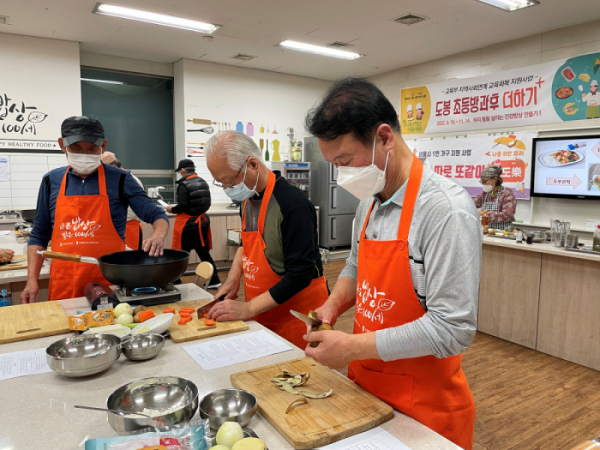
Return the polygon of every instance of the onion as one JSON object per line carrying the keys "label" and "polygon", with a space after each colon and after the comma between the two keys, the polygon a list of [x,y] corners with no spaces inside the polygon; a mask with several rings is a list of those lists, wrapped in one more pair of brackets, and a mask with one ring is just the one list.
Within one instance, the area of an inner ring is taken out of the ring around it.
{"label": "onion", "polygon": [[216,440],[217,444],[225,446],[231,448],[236,442],[240,440],[244,437],[241,425],[236,422],[225,422],[219,429],[216,436]]}
{"label": "onion", "polygon": [[119,303],[114,309],[114,313],[115,317],[119,318],[122,314],[126,314],[133,315],[133,310],[131,306],[127,303]]}
{"label": "onion", "polygon": [[223,445],[218,445],[211,447],[210,450],[230,450],[230,448]]}
{"label": "onion", "polygon": [[267,448],[265,443],[263,440],[256,438],[251,437],[245,438],[240,440],[234,444],[231,450],[266,450]]}
{"label": "onion", "polygon": [[117,323],[122,325],[126,325],[134,323],[134,319],[132,315],[130,314],[121,314],[116,320]]}

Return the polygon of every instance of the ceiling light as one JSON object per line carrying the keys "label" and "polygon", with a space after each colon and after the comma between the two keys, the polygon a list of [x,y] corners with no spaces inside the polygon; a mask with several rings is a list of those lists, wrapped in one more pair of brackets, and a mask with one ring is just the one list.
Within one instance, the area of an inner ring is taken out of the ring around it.
{"label": "ceiling light", "polygon": [[97,3],[92,12],[96,14],[122,18],[182,29],[210,34],[217,30],[220,26],[183,18],[144,11],[99,3]]}
{"label": "ceiling light", "polygon": [[533,6],[539,5],[539,1],[535,0],[475,0],[483,3],[499,8],[509,12]]}
{"label": "ceiling light", "polygon": [[94,79],[84,78],[80,78],[81,81],[85,81],[92,82],[110,84],[121,85],[125,85],[126,83],[124,82],[109,80]]}
{"label": "ceiling light", "polygon": [[427,17],[415,14],[409,13],[411,14],[406,14],[391,20],[395,22],[406,25],[410,25],[424,21],[429,19]]}
{"label": "ceiling light", "polygon": [[356,53],[345,51],[335,49],[287,40],[282,42],[278,46],[286,48],[315,54],[343,59],[348,60],[353,60],[361,57],[362,55]]}

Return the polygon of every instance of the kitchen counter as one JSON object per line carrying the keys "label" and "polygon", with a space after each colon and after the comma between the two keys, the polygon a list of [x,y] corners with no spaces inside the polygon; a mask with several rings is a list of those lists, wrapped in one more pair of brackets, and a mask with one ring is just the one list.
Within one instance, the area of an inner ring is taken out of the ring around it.
{"label": "kitchen counter", "polygon": [[553,246],[549,243],[519,244],[515,241],[485,236],[483,245],[478,317],[478,330],[532,349],[595,369],[600,371],[600,335],[597,325],[600,321],[600,255],[568,251],[563,248]]}
{"label": "kitchen counter", "polygon": [[[77,404],[104,407],[107,397],[120,386],[134,380],[151,376],[162,376],[173,375],[189,379],[197,384],[201,397],[214,390],[231,387],[230,378],[231,374],[293,359],[304,356],[304,352],[292,345],[293,350],[263,358],[214,370],[205,371],[190,358],[182,347],[206,341],[195,341],[177,344],[168,339],[161,353],[154,359],[143,362],[130,361],[123,356],[109,370],[94,376],[83,378],[67,378],[51,373],[0,381],[0,396],[3,406],[3,417],[0,423],[0,449],[37,450],[48,448],[55,450],[83,449],[85,440],[97,437],[117,436],[107,423],[105,413],[74,409],[73,405]],[[382,428],[394,435],[413,450],[460,450],[457,446],[408,416],[395,411],[393,419],[383,424]],[[271,450],[293,449],[290,444],[258,413],[251,421],[249,425],[267,444]],[[61,335],[7,344],[0,346],[0,353],[48,347],[51,343],[69,335]],[[180,286],[184,300],[204,298],[208,294],[196,286],[189,284]],[[87,305],[87,300],[79,299],[59,301],[65,310],[72,311]],[[248,333],[266,329],[263,326],[250,320]],[[207,339],[215,340],[232,336],[226,335]]]}

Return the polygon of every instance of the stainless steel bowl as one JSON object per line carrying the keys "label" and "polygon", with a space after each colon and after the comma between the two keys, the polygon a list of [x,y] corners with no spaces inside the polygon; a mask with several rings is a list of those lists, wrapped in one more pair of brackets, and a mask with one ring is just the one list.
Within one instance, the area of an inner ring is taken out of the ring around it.
{"label": "stainless steel bowl", "polygon": [[68,377],[83,377],[99,373],[107,369],[118,360],[121,354],[121,341],[119,337],[108,334],[93,334],[67,338],[58,341],[49,346],[46,350],[46,358],[48,366],[58,374]]}
{"label": "stainless steel bowl", "polygon": [[236,389],[221,389],[213,392],[205,396],[200,403],[200,416],[204,419],[208,419],[211,429],[218,429],[224,422],[237,422],[243,427],[249,423],[252,417],[256,414],[258,406],[256,397],[248,391]]}
{"label": "stainless steel bowl", "polygon": [[151,359],[158,355],[164,346],[165,339],[162,335],[156,334],[141,334],[139,335],[129,335],[123,338],[121,346],[123,354],[130,360],[138,361]]}
{"label": "stainless steel bowl", "polygon": [[107,409],[136,412],[142,413],[153,417],[152,421],[136,416],[127,417],[107,412],[109,425],[119,433],[125,433],[141,429],[150,426],[160,430],[168,430],[176,425],[188,423],[193,417],[198,407],[198,387],[193,383],[185,379],[176,377],[152,377],[135,381],[120,387],[107,398]]}

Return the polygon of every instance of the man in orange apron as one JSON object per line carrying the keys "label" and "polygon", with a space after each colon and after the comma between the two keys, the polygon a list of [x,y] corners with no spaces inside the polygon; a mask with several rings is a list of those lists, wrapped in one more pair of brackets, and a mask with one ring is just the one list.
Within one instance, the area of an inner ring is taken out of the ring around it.
{"label": "man in orange apron", "polygon": [[[211,138],[206,145],[207,165],[215,180],[214,184],[221,187],[232,200],[242,203],[242,245],[237,252],[227,279],[215,297],[225,296],[225,300],[214,306],[209,313],[209,318],[220,320],[244,320],[253,318],[268,328],[301,348],[307,345],[303,338],[306,331],[305,325],[289,313],[290,309],[306,313],[321,305],[328,298],[328,287],[322,272],[322,265],[317,242],[315,208],[301,191],[283,178],[278,178],[264,163],[261,151],[253,140],[240,132],[226,131]],[[244,277],[246,303],[236,301],[242,273]]]}
{"label": "man in orange apron", "polygon": [[[154,257],[163,254],[163,243],[168,231],[168,220],[164,211],[157,207],[133,178],[118,168],[101,164],[101,155],[107,144],[102,125],[99,121],[83,116],[66,118],[61,127],[61,138],[57,139],[62,150],[66,155],[69,166],[56,169],[45,175],[41,183],[34,225],[28,244],[28,278],[26,286],[21,295],[22,303],[35,302],[39,288],[38,279],[43,262],[43,257],[37,253],[46,249],[50,240],[53,251],[98,258],[106,254],[125,250],[124,237],[128,204],[143,221],[153,224],[153,235],[143,243],[143,249]],[[49,301],[84,296],[83,287],[92,280],[108,284],[97,265],[53,260],[50,271]]]}
{"label": "man in orange apron", "polygon": [[211,289],[220,287],[221,284],[215,264],[210,254],[212,247],[212,241],[210,227],[210,220],[206,213],[211,205],[211,198],[210,189],[205,180],[196,174],[194,162],[189,159],[182,159],[175,170],[182,176],[177,182],[177,204],[166,208],[166,212],[176,214],[171,248],[190,252],[194,248],[201,261],[209,262],[213,267],[213,277],[209,280],[207,288]]}
{"label": "man in orange apron", "polygon": [[423,164],[403,141],[396,112],[391,104],[379,89],[367,80],[351,78],[337,82],[307,118],[309,132],[318,137],[323,156],[338,167],[338,184],[362,200],[357,210],[354,239],[350,256],[330,297],[317,311],[322,321],[333,325],[342,313],[355,306],[354,335],[336,331],[310,332],[306,339],[321,341],[317,348],[307,348],[305,354],[332,368],[340,368],[349,363],[348,376],[366,390],[465,449],[472,449],[475,417],[474,401],[461,368],[461,352],[468,348],[475,334],[481,254],[482,232],[472,200],[463,188],[434,172],[428,163]]}
{"label": "man in orange apron", "polygon": [[[131,208],[132,207],[128,207],[127,212],[127,219],[125,235],[125,243],[127,248],[134,250],[140,249],[142,245],[142,231],[141,222]],[[126,172],[127,170],[123,168],[121,162],[118,160],[113,152],[105,151],[102,155],[101,160],[103,164],[114,166]],[[144,188],[143,184],[139,178],[129,172],[142,188]]]}

